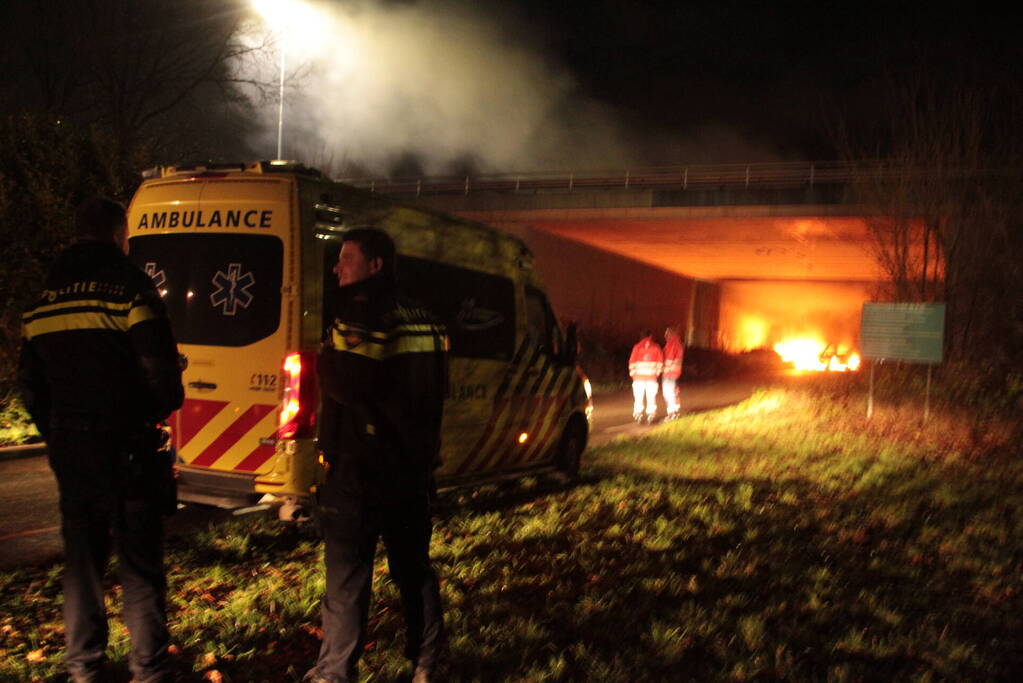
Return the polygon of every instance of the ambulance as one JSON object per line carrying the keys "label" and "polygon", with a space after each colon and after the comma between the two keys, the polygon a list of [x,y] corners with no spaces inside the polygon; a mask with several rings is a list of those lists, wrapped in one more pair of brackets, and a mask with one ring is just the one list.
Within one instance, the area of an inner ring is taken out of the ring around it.
{"label": "ambulance", "polygon": [[296,162],[262,162],[161,167],[146,171],[128,210],[130,257],[149,274],[165,301],[184,362],[185,403],[170,419],[179,472],[180,499],[232,508],[263,500],[281,504],[282,519],[299,511],[323,473],[316,442],[318,405],[316,356],[329,324],[338,287],[333,270],[345,231],[355,226],[384,229],[397,244],[399,288],[443,321],[450,339],[449,389],[445,404],[438,485],[447,488],[549,470],[575,476],[588,438],[592,409],[590,384],[577,364],[574,326],[563,333],[534,267],[532,254],[520,239],[485,225],[405,205],[332,180]]}

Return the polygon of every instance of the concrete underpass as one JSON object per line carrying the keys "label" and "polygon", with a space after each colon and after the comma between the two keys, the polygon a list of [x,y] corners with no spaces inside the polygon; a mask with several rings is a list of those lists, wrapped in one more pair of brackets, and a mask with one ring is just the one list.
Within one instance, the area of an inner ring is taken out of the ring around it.
{"label": "concrete underpass", "polygon": [[524,190],[521,185],[465,183],[465,188],[417,183],[414,195],[407,186],[374,187],[403,201],[442,210],[493,225],[523,237],[535,253],[537,265],[561,318],[577,321],[587,335],[617,347],[633,342],[639,329],[679,325],[691,345],[739,350],[764,347],[789,337],[813,334],[832,344],[856,346],[861,304],[869,299],[883,275],[871,247],[867,219],[861,207],[850,202],[846,182],[806,182],[806,176],[759,185],[747,175],[684,188],[643,187],[635,178],[629,187],[587,186],[581,183]]}

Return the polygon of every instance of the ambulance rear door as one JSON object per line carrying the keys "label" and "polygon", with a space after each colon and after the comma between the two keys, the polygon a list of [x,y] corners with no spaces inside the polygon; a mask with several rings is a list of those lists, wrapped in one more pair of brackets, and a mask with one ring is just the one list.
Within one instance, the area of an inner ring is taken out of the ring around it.
{"label": "ambulance rear door", "polygon": [[295,313],[298,288],[295,278],[297,216],[294,179],[249,173],[227,173],[148,181],[138,191],[129,212],[131,258],[151,276],[167,305],[178,344],[188,363],[184,371],[185,404],[171,419],[183,482],[192,481],[217,489],[236,488],[242,493],[251,493],[252,477],[269,469],[277,424],[282,360],[289,348],[297,347]]}

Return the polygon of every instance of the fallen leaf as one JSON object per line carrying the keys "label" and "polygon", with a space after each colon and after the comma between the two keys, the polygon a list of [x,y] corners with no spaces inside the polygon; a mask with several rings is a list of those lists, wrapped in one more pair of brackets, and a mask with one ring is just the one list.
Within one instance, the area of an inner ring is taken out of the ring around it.
{"label": "fallen leaf", "polygon": [[30,652],[26,655],[26,660],[33,663],[45,661],[45,655],[43,649],[38,649]]}
{"label": "fallen leaf", "polygon": [[224,679],[223,675],[217,670],[211,670],[206,672],[203,679],[212,683],[223,683]]}
{"label": "fallen leaf", "polygon": [[313,636],[318,639],[322,640],[323,636],[323,631],[321,627],[314,626],[309,624],[301,626],[301,629],[308,634]]}

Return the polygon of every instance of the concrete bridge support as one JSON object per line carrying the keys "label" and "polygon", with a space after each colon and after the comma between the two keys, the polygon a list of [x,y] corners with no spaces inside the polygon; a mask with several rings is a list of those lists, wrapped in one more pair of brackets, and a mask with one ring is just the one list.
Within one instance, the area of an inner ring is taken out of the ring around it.
{"label": "concrete bridge support", "polygon": [[720,289],[716,283],[701,281],[554,235],[524,224],[501,223],[500,227],[521,237],[534,252],[537,270],[546,285],[554,306],[563,320],[578,323],[582,337],[597,340],[609,350],[625,348],[634,344],[641,328],[650,328],[658,337],[668,325],[676,326],[690,343],[699,346],[711,346],[718,335]]}

